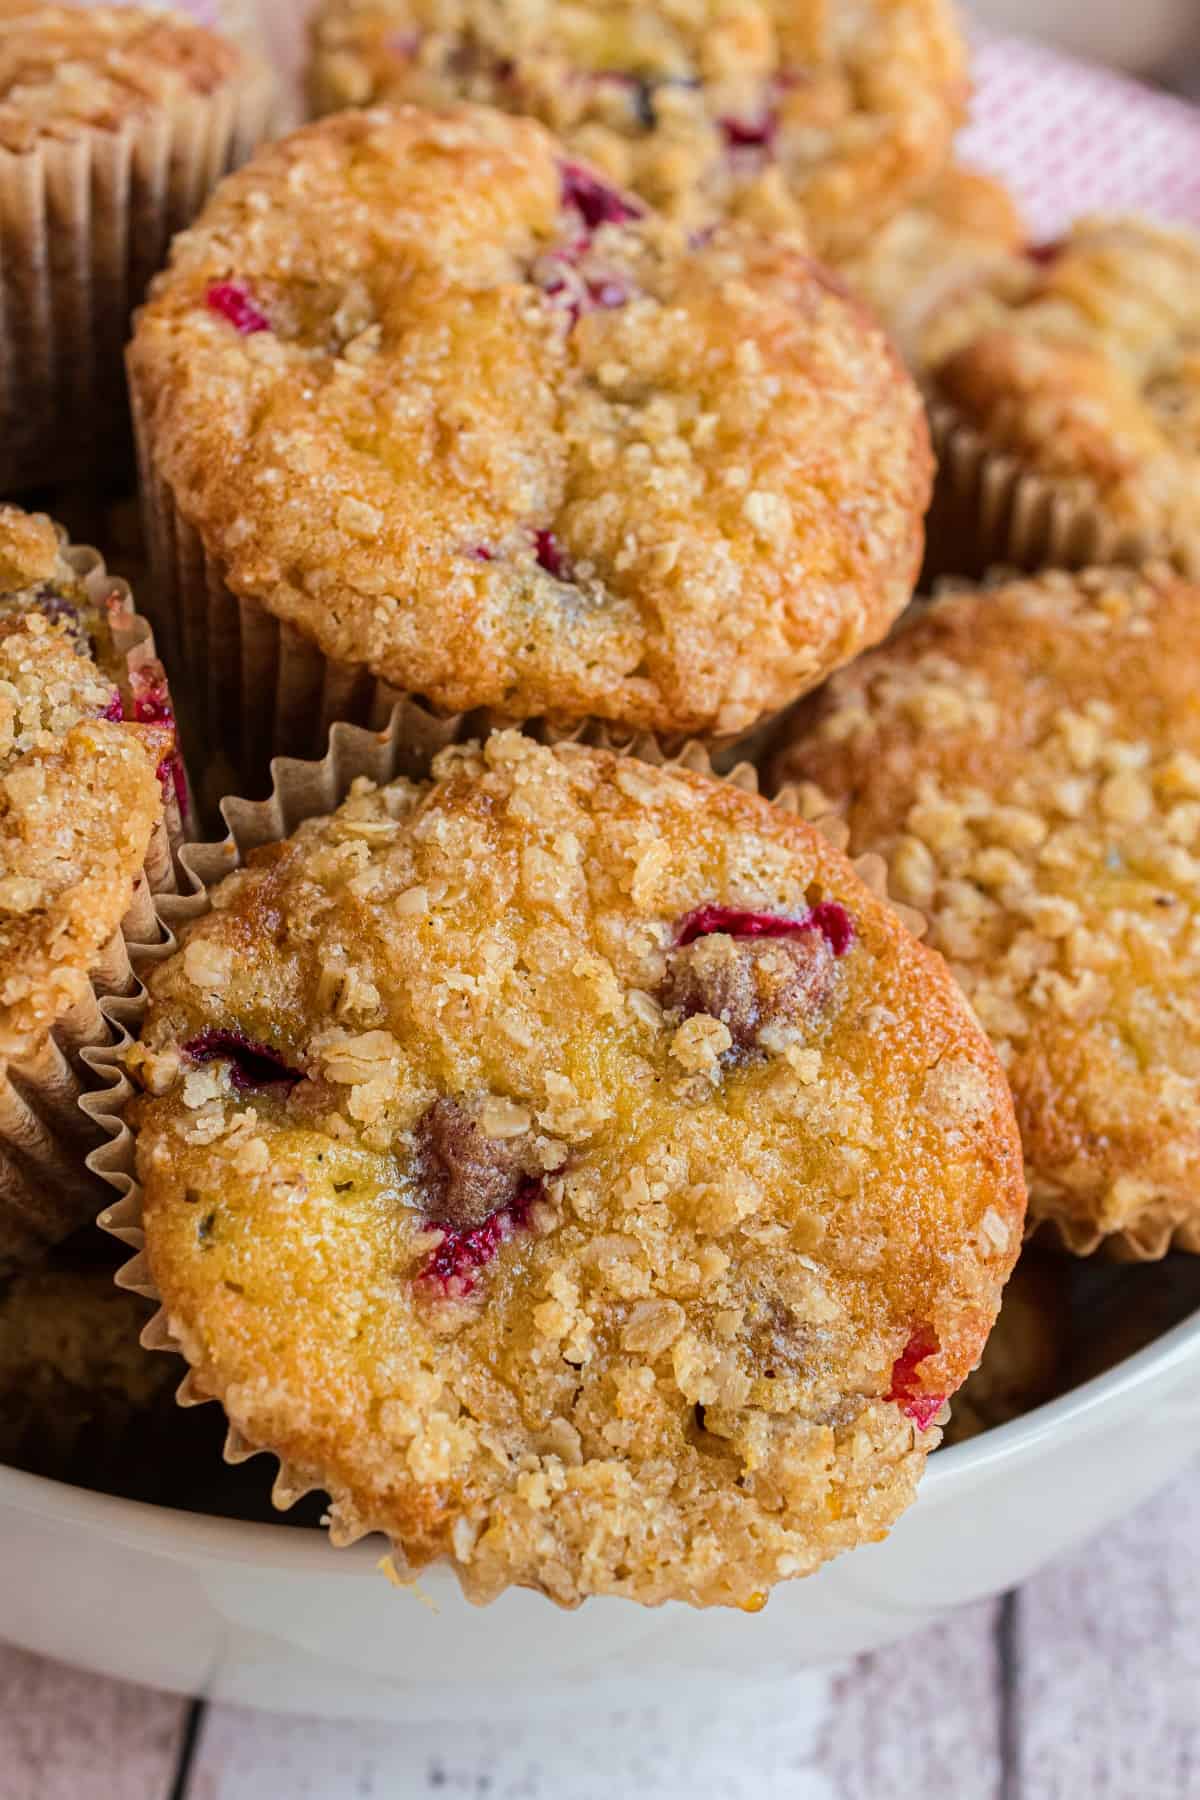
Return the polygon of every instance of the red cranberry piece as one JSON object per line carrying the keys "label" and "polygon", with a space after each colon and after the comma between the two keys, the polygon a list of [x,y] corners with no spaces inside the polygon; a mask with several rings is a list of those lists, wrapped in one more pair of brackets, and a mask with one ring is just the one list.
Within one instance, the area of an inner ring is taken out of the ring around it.
{"label": "red cranberry piece", "polygon": [[302,1079],[302,1073],[290,1067],[279,1052],[235,1029],[209,1028],[182,1045],[182,1054],[193,1063],[202,1064],[217,1060],[227,1060],[232,1064],[231,1075],[232,1086],[239,1092],[281,1084],[294,1085]]}
{"label": "red cranberry piece", "polygon": [[487,547],[483,545],[474,545],[468,553],[474,558],[484,562],[490,562],[494,560],[494,553]]}
{"label": "red cranberry piece", "polygon": [[533,1178],[524,1178],[511,1202],[495,1211],[481,1223],[465,1229],[450,1225],[441,1227],[443,1235],[418,1272],[417,1281],[444,1297],[465,1297],[475,1290],[477,1272],[493,1260],[503,1244],[528,1225],[531,1208],[542,1192],[541,1182]]}
{"label": "red cranberry piece", "polygon": [[208,307],[222,317],[242,335],[250,335],[271,329],[269,321],[254,303],[247,288],[242,284],[230,281],[212,284],[208,289],[206,298]]}
{"label": "red cranberry piece", "polygon": [[133,671],[130,679],[133,696],[133,718],[139,723],[173,726],[175,721],[172,707],[169,700],[165,676],[142,669]]}
{"label": "red cranberry piece", "polygon": [[719,122],[726,146],[730,149],[754,148],[768,149],[772,146],[778,130],[778,118],[774,111],[768,110],[757,120],[743,120],[731,117],[723,117]]}
{"label": "red cranberry piece", "polygon": [[1024,254],[1029,261],[1040,267],[1047,267],[1054,263],[1062,253],[1064,245],[1062,240],[1053,240],[1026,246]]}
{"label": "red cranberry piece", "polygon": [[923,1327],[914,1332],[892,1368],[889,1391],[884,1397],[886,1401],[899,1405],[904,1413],[923,1431],[929,1427],[944,1403],[946,1395],[931,1394],[921,1389],[917,1376],[918,1366],[940,1348],[936,1334]]}
{"label": "red cranberry piece", "polygon": [[553,531],[546,529],[537,531],[535,539],[536,557],[539,566],[553,578],[562,581],[570,581],[570,563]]}
{"label": "red cranberry piece", "polygon": [[835,956],[843,957],[854,940],[855,926],[847,910],[838,902],[822,901],[798,918],[793,918],[711,904],[698,908],[681,921],[676,932],[676,946],[684,947],[705,936],[720,932],[735,938],[770,937],[790,937],[816,930],[824,936]]}
{"label": "red cranberry piece", "polygon": [[565,162],[562,166],[562,204],[579,212],[587,228],[592,231],[607,223],[617,224],[643,217],[643,208],[633,200],[607,185],[583,166]]}
{"label": "red cranberry piece", "polygon": [[123,722],[125,717],[123,700],[120,692],[116,691],[100,716],[105,720],[111,722]]}

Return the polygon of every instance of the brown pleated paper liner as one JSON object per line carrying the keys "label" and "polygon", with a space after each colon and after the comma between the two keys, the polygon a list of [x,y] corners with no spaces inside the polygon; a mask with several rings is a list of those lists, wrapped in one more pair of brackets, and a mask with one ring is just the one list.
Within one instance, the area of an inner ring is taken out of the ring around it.
{"label": "brown pleated paper liner", "polygon": [[[79,1108],[82,1095],[96,1084],[86,1060],[89,1049],[114,1041],[104,1010],[108,997],[132,992],[136,985],[132,959],[136,948],[153,944],[162,934],[156,909],[160,896],[176,890],[176,855],[185,830],[186,781],[167,780],[163,814],[150,840],[128,912],[89,973],[90,989],[57,1023],[35,1052],[0,1066],[0,1270],[24,1262],[93,1218],[105,1199],[103,1187],[84,1167],[84,1156],[100,1139]],[[136,612],[128,585],[108,574],[100,554],[88,547],[63,545],[63,554],[92,601],[106,614],[116,650],[123,656],[130,681],[150,679],[160,693],[166,690],[149,623]]]}
{"label": "brown pleated paper liner", "polygon": [[127,454],[128,426],[123,359],[132,310],[164,261],[173,235],[193,219],[220,178],[245,161],[270,128],[276,87],[266,67],[247,57],[235,77],[209,95],[190,95],[116,130],[91,129],[71,139],[42,139],[29,151],[0,150],[0,489],[6,493],[113,471]]}
{"label": "brown pleated paper liner", "polygon": [[[1053,1245],[1082,1258],[1101,1252],[1109,1259],[1130,1262],[1157,1261],[1173,1249],[1200,1253],[1200,1220],[1194,1208],[1183,1216],[1177,1204],[1153,1203],[1134,1224],[1110,1232],[1072,1212],[1070,1191],[1042,1181],[1031,1182],[1026,1237]],[[771,797],[772,803],[805,818],[837,848],[846,853],[850,836],[848,824],[839,813],[814,813],[800,784],[787,784]],[[884,858],[871,852],[853,861],[860,876],[878,893],[887,898],[888,869]],[[922,937],[927,931],[927,920],[920,911],[890,902],[914,936]]]}
{"label": "brown pleated paper liner", "polygon": [[[187,878],[183,892],[161,897],[158,910],[166,931],[162,941],[137,952],[137,970],[143,974],[177,950],[177,931],[211,909],[210,889],[236,869],[251,851],[292,834],[305,819],[334,810],[359,776],[381,784],[402,775],[416,780],[426,775],[434,755],[449,742],[444,724],[414,702],[400,702],[383,732],[372,732],[342,723],[333,726],[322,762],[275,760],[270,798],[258,802],[226,798],[220,808],[229,832],[223,842],[186,845],[180,859]],[[88,1052],[88,1064],[104,1087],[82,1098],[81,1108],[107,1141],[88,1158],[88,1166],[122,1197],[99,1216],[99,1224],[137,1252],[117,1276],[118,1284],[160,1303],[144,1253],[141,1189],[136,1177],[134,1136],[123,1115],[135,1091],[124,1070],[121,1053],[138,1031],[145,1011],[145,989],[104,1009],[121,1039]],[[327,1491],[320,1475],[275,1458],[280,1465],[272,1490],[274,1504],[284,1511],[313,1490]],[[713,774],[713,765],[706,747],[695,741],[671,758],[650,741],[641,747],[642,760]],[[334,1495],[329,1516],[331,1541],[349,1545],[367,1533],[347,1497]],[[146,1348],[187,1355],[161,1305],[141,1337]],[[239,1463],[256,1454],[277,1454],[268,1447],[252,1444],[231,1424],[224,1449],[227,1462]],[[853,867],[872,891],[887,899],[885,866],[879,857],[860,858]],[[177,1393],[180,1405],[196,1405],[217,1397],[202,1391],[189,1368]],[[757,774],[749,762],[737,765],[725,779],[748,792],[758,792]],[[925,920],[909,908],[896,909],[918,936]],[[784,793],[779,801],[783,811],[799,812],[794,796]]]}
{"label": "brown pleated paper liner", "polygon": [[952,574],[978,579],[996,565],[1027,573],[1056,568],[1071,570],[1109,564],[1138,566],[1150,560],[1168,560],[1184,574],[1200,578],[1200,509],[1194,542],[1172,546],[1151,532],[1107,517],[1083,483],[1052,480],[1026,467],[1011,453],[997,451],[950,407],[935,400],[929,411],[938,469],[933,505],[928,522],[926,579]]}

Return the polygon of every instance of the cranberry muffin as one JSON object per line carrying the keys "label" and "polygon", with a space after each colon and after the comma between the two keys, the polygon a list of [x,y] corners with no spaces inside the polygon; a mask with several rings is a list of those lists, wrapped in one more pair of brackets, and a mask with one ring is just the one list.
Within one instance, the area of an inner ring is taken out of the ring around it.
{"label": "cranberry muffin", "polygon": [[833,680],[776,761],[775,780],[798,784],[806,811],[842,815],[852,852],[879,851],[888,862],[894,891],[928,915],[931,943],[944,954],[997,1047],[1013,1088],[1024,1144],[1032,1221],[1052,1221],[1070,1247],[1085,1252],[1110,1239],[1133,1255],[1160,1256],[1171,1241],[1200,1250],[1200,857],[1200,590],[1163,569],[1054,572],[981,594],[969,592],[937,602],[884,647]]}
{"label": "cranberry muffin", "polygon": [[965,49],[946,0],[874,0],[852,5],[813,0],[708,0],[690,7],[634,5],[628,0],[586,0],[585,4],[515,5],[483,0],[324,0],[314,19],[310,88],[318,112],[388,100],[440,107],[462,97],[538,118],[555,130],[577,155],[694,229],[733,213],[766,228],[803,231],[821,254],[848,254],[932,181],[946,157],[967,93]]}
{"label": "cranberry muffin", "polygon": [[127,589],[108,580],[93,553],[66,548],[48,518],[0,507],[0,1266],[71,1229],[98,1192],[79,1164],[83,1120],[73,1105],[82,1071],[72,1063],[75,1050],[100,1028],[94,1000],[123,964],[111,949],[125,919],[146,916],[148,887],[168,881],[164,789],[176,817],[174,732],[160,667],[131,657],[127,645],[131,615]]}
{"label": "cranberry muffin", "polygon": [[221,1399],[241,1444],[274,1451],[290,1484],[328,1489],[338,1536],[387,1532],[402,1570],[448,1558],[476,1602],[520,1584],[570,1607],[592,1594],[758,1608],[770,1587],[886,1530],[913,1495],[943,1402],[977,1360],[1020,1243],[1024,1198],[1017,1134],[1001,1069],[944,967],[812,828],[711,777],[509,732],[439,754],[429,780],[356,785],[339,809],[252,853],[151,978],[148,1013],[127,1065],[146,1091],[131,1106],[149,1271],[197,1392]]}
{"label": "cranberry muffin", "polygon": [[730,225],[694,241],[573,161],[540,125],[476,107],[441,116],[404,108],[338,115],[269,147],[224,185],[195,228],[182,236],[137,325],[129,359],[152,514],[151,549],[173,602],[183,663],[220,718],[252,739],[273,709],[275,732],[261,750],[321,754],[329,715],[378,724],[378,692],[418,695],[438,710],[575,727],[590,717],[626,733],[738,735],[884,632],[910,595],[921,547],[931,463],[920,399],[883,336],[822,271],[796,250]]}
{"label": "cranberry muffin", "polygon": [[0,179],[5,197],[0,227],[0,492],[111,473],[114,462],[129,454],[122,356],[132,310],[165,258],[171,235],[192,218],[222,173],[244,159],[268,125],[273,87],[266,71],[236,46],[179,14],[127,6],[71,6],[0,0]]}
{"label": "cranberry muffin", "polygon": [[887,326],[910,361],[915,361],[920,328],[930,311],[950,293],[977,281],[990,266],[1006,260],[1023,247],[1027,235],[1012,194],[998,179],[957,163],[946,168],[930,191],[887,222],[862,249],[833,265],[855,293],[867,301]]}
{"label": "cranberry muffin", "polygon": [[[1156,554],[1172,557],[1194,574],[1200,564],[1200,236],[1142,219],[1083,219],[1059,241],[1014,254],[961,284],[928,313],[919,334],[918,355],[939,420],[947,475],[982,535],[979,556],[1002,556],[1030,567],[1050,561],[1073,567],[1080,558],[1138,561]],[[970,479],[982,456],[1003,462],[1004,484]]]}

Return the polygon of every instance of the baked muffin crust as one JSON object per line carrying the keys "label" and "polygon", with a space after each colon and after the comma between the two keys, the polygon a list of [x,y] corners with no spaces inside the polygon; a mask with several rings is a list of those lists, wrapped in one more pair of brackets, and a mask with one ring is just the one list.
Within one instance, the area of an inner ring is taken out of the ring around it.
{"label": "baked muffin crust", "polygon": [[999,180],[956,162],[944,170],[931,190],[884,224],[861,250],[834,265],[852,290],[871,305],[911,361],[916,361],[920,330],[931,311],[948,293],[977,282],[983,270],[1023,249],[1027,235],[1012,195]]}
{"label": "baked muffin crust", "polygon": [[929,314],[920,335],[919,358],[935,399],[944,400],[995,449],[1011,452],[1022,465],[1088,499],[1113,521],[1145,531],[1158,551],[1200,556],[1200,349],[1200,236],[1138,218],[1082,220],[1061,241],[1013,256],[957,289]]}
{"label": "baked muffin crust", "polygon": [[544,5],[494,0],[325,0],[314,21],[313,99],[318,111],[388,100],[440,106],[464,97],[539,118],[615,182],[693,227],[735,213],[763,228],[804,230],[820,254],[847,254],[932,180],[946,156],[966,99],[965,51],[949,5],[940,0],[872,0],[852,6],[818,0],[703,0],[657,7],[616,0]]}
{"label": "baked muffin crust", "polygon": [[801,783],[806,809],[845,816],[852,852],[877,851],[888,860],[894,892],[930,917],[930,943],[944,954],[994,1041],[1012,1083],[1024,1144],[1032,1220],[1053,1220],[1071,1246],[1084,1252],[1115,1236],[1141,1255],[1161,1255],[1175,1232],[1200,1245],[1200,1016],[1196,1002],[1200,921],[1200,590],[1163,570],[1059,574],[941,600],[889,644],[831,682],[778,758],[776,780]]}
{"label": "baked muffin crust", "polygon": [[976,1362],[1019,1243],[1024,1194],[1010,1101],[998,1065],[946,972],[816,832],[756,799],[699,775],[504,733],[439,757],[430,783],[360,784],[338,812],[251,856],[151,981],[150,1010],[129,1064],[148,1092],[133,1109],[149,1266],[198,1391],[218,1396],[243,1439],[282,1457],[289,1478],[329,1489],[339,1531],[385,1530],[407,1569],[448,1556],[473,1600],[528,1585],[569,1606],[594,1593],[757,1607],[770,1586],[886,1529],[913,1494],[942,1401]]}
{"label": "baked muffin crust", "polygon": [[0,147],[19,153],[46,139],[68,140],[91,131],[114,132],[185,96],[211,94],[243,68],[244,58],[236,46],[175,12],[153,12],[133,6],[78,6],[35,4],[32,0],[0,0]]}
{"label": "baked muffin crust", "polygon": [[233,589],[299,628],[334,662],[354,664],[449,713],[485,706],[504,718],[603,719],[630,730],[740,732],[887,629],[912,590],[931,463],[920,400],[880,332],[799,252],[728,226],[695,244],[564,157],[540,125],[470,107],[443,117],[408,109],[341,115],[269,147],[221,188],[196,227],[176,239],[172,265],[140,316],[129,360],[151,462]]}
{"label": "baked muffin crust", "polygon": [[170,781],[175,735],[154,691],[131,692],[129,671],[115,652],[103,607],[87,596],[49,518],[0,507],[0,1065],[31,1053],[60,1016],[83,997],[99,953],[119,927],[164,805],[158,770]]}

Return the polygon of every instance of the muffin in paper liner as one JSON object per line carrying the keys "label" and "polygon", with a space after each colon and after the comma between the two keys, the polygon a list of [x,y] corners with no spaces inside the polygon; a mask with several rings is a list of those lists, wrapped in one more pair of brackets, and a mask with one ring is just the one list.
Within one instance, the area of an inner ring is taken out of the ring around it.
{"label": "muffin in paper liner", "polygon": [[[332,729],[329,752],[320,764],[276,760],[272,797],[259,803],[227,798],[221,809],[229,831],[223,842],[188,846],[182,855],[190,890],[163,899],[160,911],[168,933],[163,942],[139,954],[138,968],[144,974],[177,950],[176,931],[209,911],[208,889],[236,869],[247,853],[293,832],[304,819],[335,809],[359,775],[380,783],[402,774],[419,778],[441,745],[421,708],[397,707],[386,732],[374,734],[341,723]],[[98,1222],[137,1252],[118,1277],[119,1283],[150,1299],[160,1300],[143,1249],[140,1188],[134,1168],[134,1137],[124,1115],[135,1091],[122,1066],[122,1049],[137,1032],[145,1011],[142,994],[108,1009],[114,1023],[124,1027],[123,1041],[89,1056],[94,1071],[110,1085],[82,1102],[86,1112],[110,1140],[89,1158],[89,1166],[122,1194]],[[256,1454],[273,1455],[279,1467],[272,1494],[276,1506],[285,1510],[310,1491],[328,1491],[317,1470],[305,1467],[247,1439],[232,1423],[228,1428],[225,1459],[237,1464]],[[328,1521],[335,1544],[349,1544],[369,1530],[344,1498],[335,1503]],[[185,1354],[161,1305],[142,1337],[147,1348]],[[646,746],[644,759],[712,774],[705,748],[693,743],[676,759],[665,759],[657,746]],[[883,863],[877,858],[862,858],[853,866],[873,892],[886,898]],[[178,1392],[179,1403],[189,1407],[213,1398],[188,1371]],[[755,793],[758,785],[754,769],[742,765],[729,777],[734,784]],[[919,934],[924,922],[912,909],[901,909],[902,922]],[[790,795],[783,795],[782,810],[798,810]],[[395,1564],[403,1568],[403,1553],[395,1551]]]}
{"label": "muffin in paper liner", "polygon": [[938,501],[932,532],[939,572],[980,573],[988,563],[1005,562],[1026,570],[1165,560],[1192,576],[1200,566],[1196,495],[1200,474],[1195,426],[1200,398],[1193,345],[1200,322],[1200,237],[1185,228],[1131,215],[1077,218],[1053,242],[1021,246],[968,270],[924,311],[914,336],[914,354],[929,397],[939,462]]}
{"label": "muffin in paper liner", "polygon": [[[1013,594],[1046,595],[1048,605],[1075,587],[1083,594],[1142,594],[1149,639],[1154,606],[1161,605],[1174,633],[1186,630],[1189,575],[1158,556],[1134,568],[1132,560],[1070,571],[1056,566],[1027,574],[1009,565],[990,565],[979,579],[951,574],[938,579],[930,594],[919,596],[890,640],[868,659],[840,675],[822,694],[805,700],[784,719],[762,764],[764,790],[775,804],[788,804],[845,850],[853,836],[843,812],[831,809],[830,795],[805,775],[803,747],[813,725],[838,704],[847,683],[870,682],[896,645],[902,655],[910,631],[922,629],[943,606],[984,607],[993,593],[1011,605]],[[1105,1263],[1156,1263],[1176,1252],[1200,1254],[1200,1220],[1189,1193],[1134,1210],[1124,1223],[1081,1216],[1070,1181],[1049,1170],[1033,1170],[1026,1156],[1030,1201],[1025,1240],[1032,1246],[1082,1259],[1098,1257]],[[893,853],[867,852],[865,860],[879,862],[883,880],[895,891],[907,891],[898,862],[910,846],[904,836]],[[1121,756],[1120,742],[1113,743],[1113,757]],[[1045,681],[1052,679],[1048,666],[1040,670]],[[1103,1133],[1096,1134],[1099,1145],[1109,1141]],[[928,742],[934,742],[937,732],[930,727]],[[1063,709],[1067,729],[1073,716]],[[943,673],[952,666],[947,655]],[[1120,739],[1119,726],[1109,728]]]}
{"label": "muffin in paper liner", "polygon": [[933,500],[927,523],[926,582],[950,575],[979,580],[998,566],[1032,573],[1053,568],[1072,570],[1111,565],[1139,566],[1153,560],[1170,560],[1184,575],[1200,576],[1200,544],[1170,548],[1149,531],[1107,517],[1083,482],[1055,481],[1027,467],[1012,452],[997,450],[946,402],[933,399],[928,410],[938,467]]}
{"label": "muffin in paper liner", "polygon": [[[89,1050],[114,1039],[104,1008],[109,997],[129,992],[135,985],[131,956],[135,947],[152,944],[161,934],[156,908],[160,896],[176,889],[176,855],[184,835],[189,792],[177,748],[166,757],[158,770],[164,807],[149,841],[127,914],[91,965],[86,991],[55,1019],[48,1032],[0,1065],[0,1271],[21,1264],[94,1217],[103,1200],[103,1187],[85,1170],[83,1158],[98,1138],[79,1111],[79,1099],[94,1082],[86,1057]],[[97,551],[61,542],[59,554],[88,599],[105,615],[115,655],[125,666],[118,680],[131,715],[171,724],[169,693],[148,622],[136,612],[128,584],[109,575]]]}
{"label": "muffin in paper liner", "polygon": [[[228,739],[240,791],[264,792],[272,754],[320,757],[332,721],[380,728],[399,696],[418,697],[465,733],[508,723],[606,721],[609,734],[653,733],[670,748],[692,737],[734,746],[863,644],[878,640],[911,599],[933,468],[921,396],[879,326],[796,246],[731,225],[697,242],[580,166],[535,121],[466,105],[442,114],[407,107],[338,114],[264,147],[178,239],[137,320],[127,359],[163,651],[200,697],[209,734]],[[412,261],[420,275],[397,284],[391,271]]]}
{"label": "muffin in paper liner", "polygon": [[[0,140],[0,491],[10,492],[107,473],[127,455],[128,419],[122,356],[133,309],[164,259],[172,236],[192,219],[221,177],[241,164],[270,130],[276,88],[269,70],[252,55],[206,32],[196,39],[230,67],[206,93],[202,87],[149,104],[127,98],[98,123],[80,119],[58,124],[50,104]],[[60,55],[86,61],[91,8],[77,27],[67,7],[20,7],[16,29],[62,28],[72,36]],[[197,34],[195,23],[163,12],[163,29]]]}

